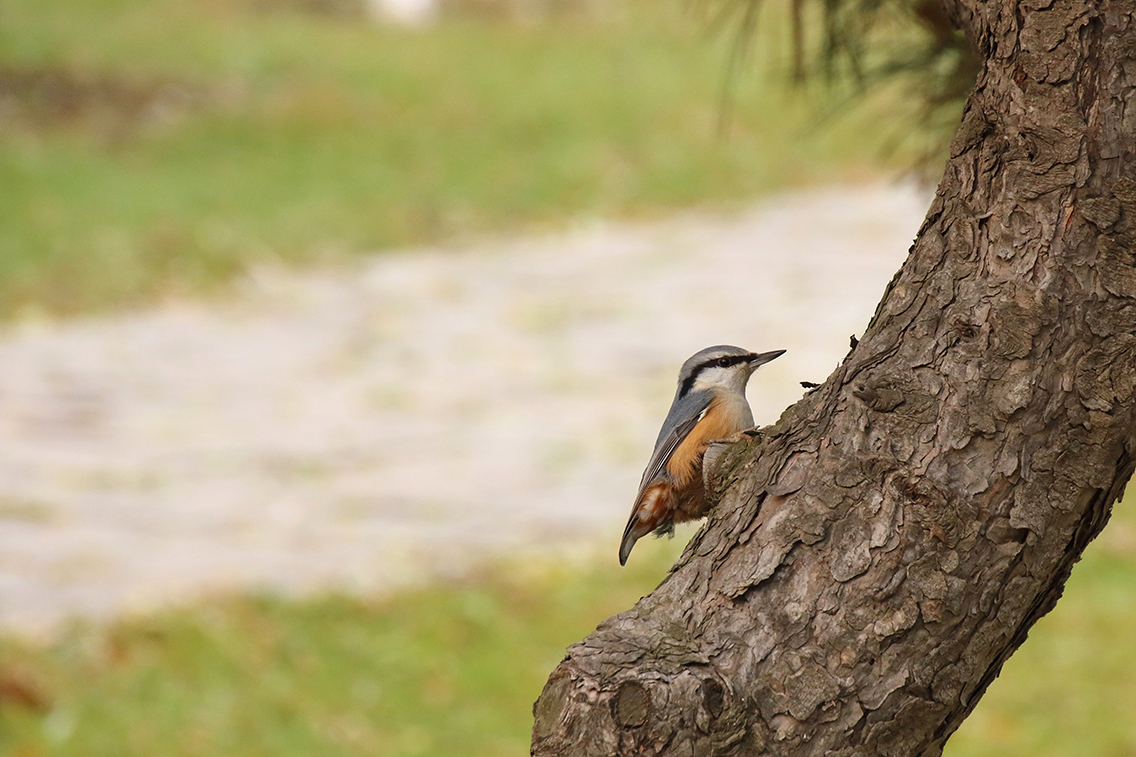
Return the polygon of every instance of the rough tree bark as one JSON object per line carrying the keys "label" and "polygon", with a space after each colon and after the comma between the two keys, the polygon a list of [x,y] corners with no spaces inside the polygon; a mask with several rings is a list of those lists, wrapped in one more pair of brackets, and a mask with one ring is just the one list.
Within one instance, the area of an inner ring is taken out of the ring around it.
{"label": "rough tree bark", "polygon": [[957,0],[948,9],[985,59],[930,212],[903,267],[892,280],[864,336],[830,378],[752,442],[716,447],[709,477],[720,504],[657,591],[568,649],[534,707],[533,755],[937,755],[1033,624],[1056,603],[1072,565],[1103,526],[1134,467],[1136,343],[1136,0]]}

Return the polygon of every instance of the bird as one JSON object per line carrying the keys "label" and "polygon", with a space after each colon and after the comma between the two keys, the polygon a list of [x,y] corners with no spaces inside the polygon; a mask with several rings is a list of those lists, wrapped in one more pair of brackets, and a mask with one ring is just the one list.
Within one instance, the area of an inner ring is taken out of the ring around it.
{"label": "bird", "polygon": [[754,426],[753,415],[745,395],[746,385],[752,373],[759,367],[784,354],[785,350],[756,353],[731,345],[717,345],[700,350],[684,362],[679,373],[677,390],[644,473],[619,549],[619,563],[624,566],[635,543],[648,533],[673,535],[674,524],[702,518],[708,510],[702,474],[703,456],[710,441],[728,438]]}

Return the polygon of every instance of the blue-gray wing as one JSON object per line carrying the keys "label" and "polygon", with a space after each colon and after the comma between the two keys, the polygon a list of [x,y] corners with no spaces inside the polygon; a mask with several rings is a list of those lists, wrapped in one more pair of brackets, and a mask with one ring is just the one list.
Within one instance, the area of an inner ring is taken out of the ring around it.
{"label": "blue-gray wing", "polygon": [[639,490],[640,495],[647,486],[665,471],[665,467],[676,449],[695,427],[714,398],[712,391],[699,391],[690,393],[680,398],[676,397],[660,431],[654,450],[642,478]]}

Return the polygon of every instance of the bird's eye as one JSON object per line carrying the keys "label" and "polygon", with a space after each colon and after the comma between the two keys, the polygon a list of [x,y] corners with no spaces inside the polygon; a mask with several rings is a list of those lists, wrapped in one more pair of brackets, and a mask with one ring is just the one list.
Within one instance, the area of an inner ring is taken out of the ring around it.
{"label": "bird's eye", "polygon": [[716,361],[718,366],[724,368],[728,367],[730,365],[730,361],[728,357],[722,357]]}

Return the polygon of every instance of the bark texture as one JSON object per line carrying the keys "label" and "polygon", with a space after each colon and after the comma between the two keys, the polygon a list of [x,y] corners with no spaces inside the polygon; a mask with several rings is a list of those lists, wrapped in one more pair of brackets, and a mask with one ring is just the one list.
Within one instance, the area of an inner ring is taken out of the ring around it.
{"label": "bark texture", "polygon": [[941,185],[907,261],[894,278],[863,337],[825,384],[788,409],[778,423],[750,442],[715,447],[707,468],[719,505],[657,591],[568,649],[534,707],[533,755],[937,755],[1036,620],[1055,605],[1073,563],[1103,526],[1133,469],[1136,342],[1136,0],[956,0],[946,12],[966,29],[985,62],[954,143]]}

